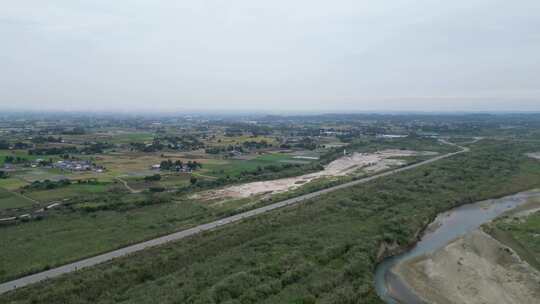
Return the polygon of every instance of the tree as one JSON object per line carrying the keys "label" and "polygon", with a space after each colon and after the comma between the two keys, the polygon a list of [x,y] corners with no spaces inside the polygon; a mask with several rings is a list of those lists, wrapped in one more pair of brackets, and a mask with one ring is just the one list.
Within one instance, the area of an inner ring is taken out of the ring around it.
{"label": "tree", "polygon": [[144,180],[148,182],[149,181],[157,181],[161,180],[161,175],[159,174],[155,174],[150,176],[146,176],[145,175]]}

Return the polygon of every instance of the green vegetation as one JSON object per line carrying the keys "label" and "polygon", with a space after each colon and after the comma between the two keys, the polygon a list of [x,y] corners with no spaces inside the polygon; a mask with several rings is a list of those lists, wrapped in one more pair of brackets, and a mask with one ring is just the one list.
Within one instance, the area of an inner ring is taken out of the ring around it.
{"label": "green vegetation", "polygon": [[[540,186],[540,162],[525,157],[524,152],[539,148],[531,143],[523,144],[495,141],[484,141],[473,147],[471,152],[359,186],[328,194],[296,207],[287,208],[176,243],[148,250],[135,255],[29,287],[4,296],[3,300],[12,303],[48,303],[52,302],[87,303],[313,303],[381,303],[373,289],[373,271],[380,258],[378,251],[382,243],[395,243],[404,248],[414,242],[417,234],[437,213],[458,205],[508,194]],[[0,251],[5,278],[21,270],[20,266],[30,262],[35,268],[44,266],[37,258],[14,256],[13,251],[3,249],[27,247],[20,252],[32,253],[32,245],[17,240],[23,236],[35,235],[29,231],[17,235],[16,229],[28,229],[26,224],[5,233],[9,238]],[[44,242],[52,240],[45,235],[37,235],[36,240]],[[99,238],[95,232],[86,236],[93,243]],[[138,225],[129,223],[130,231],[140,229]],[[53,252],[41,252],[37,257],[54,254],[58,249]],[[111,233],[102,242],[112,241]],[[58,256],[46,260],[59,261]],[[92,246],[101,246],[99,241]],[[62,243],[72,243],[64,239]]]}
{"label": "green vegetation", "polygon": [[15,190],[25,186],[26,184],[27,186],[27,182],[21,180],[17,178],[13,178],[10,176],[9,178],[1,179],[0,180],[0,188],[3,188],[7,190]]}
{"label": "green vegetation", "polygon": [[491,224],[487,225],[484,229],[499,241],[515,250],[518,255],[532,266],[539,270],[540,270],[540,213],[538,211],[523,217],[516,217],[512,216],[504,217]]}
{"label": "green vegetation", "polygon": [[8,191],[4,189],[0,188],[0,210],[5,209],[20,208],[30,206],[34,204],[32,201],[22,196]]}
{"label": "green vegetation", "polygon": [[17,161],[17,159],[22,160],[34,160],[40,157],[37,156],[28,154],[27,151],[21,150],[0,150],[0,166],[2,166],[6,163],[6,159],[10,160],[14,160]]}
{"label": "green vegetation", "polygon": [[255,172],[259,168],[263,168],[269,166],[277,166],[285,164],[288,161],[294,160],[294,158],[287,154],[275,153],[257,156],[252,159],[243,160],[235,159],[231,159],[223,161],[211,162],[205,165],[201,171],[208,175],[219,177],[224,177],[228,176],[233,177],[237,177],[248,172]]}
{"label": "green vegetation", "polygon": [[25,192],[25,195],[40,202],[45,203],[53,201],[60,200],[75,198],[84,198],[89,195],[94,194],[102,193],[106,192],[109,188],[110,183],[75,183],[73,184],[65,184],[61,187],[49,188],[42,190],[37,190],[29,191]]}
{"label": "green vegetation", "polygon": [[24,187],[24,189],[33,190],[48,190],[69,186],[71,183],[71,181],[67,179],[62,179],[58,181],[45,180],[43,181],[35,181],[28,185]]}

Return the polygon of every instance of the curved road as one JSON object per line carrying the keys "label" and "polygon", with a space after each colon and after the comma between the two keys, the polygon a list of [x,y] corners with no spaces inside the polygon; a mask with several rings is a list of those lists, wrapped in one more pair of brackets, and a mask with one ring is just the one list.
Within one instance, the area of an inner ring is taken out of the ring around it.
{"label": "curved road", "polygon": [[449,142],[441,140],[443,143],[461,148],[461,151],[451,153],[438,156],[428,160],[361,179],[314,192],[279,202],[232,216],[228,217],[205,224],[157,238],[136,244],[72,263],[45,271],[19,278],[15,280],[0,284],[0,294],[51,278],[109,261],[115,258],[124,256],[149,248],[175,241],[229,224],[276,209],[296,204],[322,195],[327,193],[357,185],[366,183],[373,180],[415,168],[441,160],[452,156],[470,151],[469,148],[459,146]]}

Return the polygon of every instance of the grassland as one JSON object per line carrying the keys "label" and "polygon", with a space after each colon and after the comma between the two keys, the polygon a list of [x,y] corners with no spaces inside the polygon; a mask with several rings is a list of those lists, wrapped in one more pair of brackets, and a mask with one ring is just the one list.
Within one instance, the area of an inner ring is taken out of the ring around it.
{"label": "grassland", "polygon": [[63,135],[64,140],[71,142],[81,143],[95,141],[108,142],[118,144],[128,144],[134,142],[141,142],[139,143],[151,142],[154,138],[154,133],[150,132],[142,132],[130,130],[111,129],[105,132],[94,133],[78,135]]}
{"label": "grassland", "polygon": [[21,208],[29,206],[33,206],[34,202],[22,196],[8,191],[4,189],[0,188],[0,210],[4,209]]}
{"label": "grassland", "polygon": [[28,191],[24,194],[29,197],[42,203],[66,199],[99,193],[105,192],[109,189],[110,185],[106,183],[102,183],[98,184],[73,184],[68,186],[55,189],[34,191]]}
{"label": "grassland", "polygon": [[213,139],[208,141],[209,146],[225,146],[232,145],[241,144],[248,141],[253,142],[265,142],[268,144],[275,145],[278,143],[274,137],[266,136],[254,136],[245,135],[241,136],[217,136]]}
{"label": "grassland", "polygon": [[485,230],[498,240],[511,248],[523,259],[538,270],[540,271],[540,212],[538,211],[522,216],[511,216],[502,218],[485,227]]}
{"label": "grassland", "polygon": [[28,183],[20,179],[16,178],[7,178],[5,179],[0,179],[0,188],[2,188],[8,190],[15,190],[24,186],[28,184]]}
{"label": "grassland", "polygon": [[240,175],[244,171],[255,171],[259,167],[263,167],[271,165],[276,165],[293,162],[295,162],[294,155],[282,153],[272,153],[268,154],[265,154],[248,159],[233,159],[209,161],[203,164],[203,169],[201,170],[204,174],[216,177],[222,177],[227,176],[235,177]]}
{"label": "grassland", "polygon": [[186,187],[190,185],[190,179],[191,175],[186,173],[181,173],[179,174],[174,173],[170,174],[161,174],[161,180],[157,181],[147,181],[143,178],[139,177],[135,177],[121,178],[126,181],[130,187],[138,191],[147,190],[151,188],[162,188],[168,190],[173,190]]}
{"label": "grassland", "polygon": [[[0,300],[12,303],[264,303],[380,303],[373,289],[373,270],[381,257],[379,250],[382,243],[398,244],[402,249],[414,242],[419,232],[439,212],[458,205],[508,194],[540,186],[540,162],[524,157],[524,152],[539,149],[528,144],[483,141],[467,153],[420,168],[320,197],[300,206],[280,210],[173,244],[149,250],[86,270],[26,288],[4,296]],[[19,257],[9,257],[2,267],[10,267],[6,274],[17,270],[13,263],[25,264]],[[17,248],[16,243],[7,243],[7,247]],[[8,250],[1,249],[0,255],[6,256]],[[33,234],[23,233],[18,238]]]}
{"label": "grassland", "polygon": [[20,157],[29,160],[34,160],[42,157],[34,155],[29,155],[27,151],[25,150],[0,150],[0,166],[3,166],[5,163],[5,157],[7,156]]}

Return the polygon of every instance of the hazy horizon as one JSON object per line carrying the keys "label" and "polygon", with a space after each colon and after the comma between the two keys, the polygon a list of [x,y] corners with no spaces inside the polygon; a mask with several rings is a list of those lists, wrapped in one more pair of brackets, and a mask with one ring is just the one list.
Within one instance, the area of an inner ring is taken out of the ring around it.
{"label": "hazy horizon", "polygon": [[252,112],[289,113],[407,112],[540,112],[540,33],[540,1],[521,0],[519,5],[501,0],[416,1],[408,0],[354,1],[277,1],[261,3],[250,1],[140,1],[127,3],[104,1],[34,1],[5,4],[0,12],[0,35],[4,44],[0,51],[0,104],[3,110],[128,112]]}

